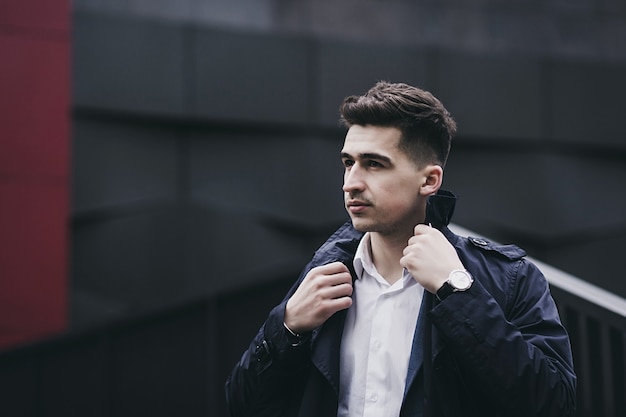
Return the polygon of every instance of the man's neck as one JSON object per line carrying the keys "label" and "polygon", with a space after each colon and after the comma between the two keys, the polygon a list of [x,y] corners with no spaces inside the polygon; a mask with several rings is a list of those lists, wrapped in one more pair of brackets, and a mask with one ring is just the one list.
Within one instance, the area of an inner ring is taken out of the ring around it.
{"label": "man's neck", "polygon": [[409,239],[412,235],[400,236],[396,235],[392,236],[379,234],[374,232],[370,237],[372,261],[380,275],[392,285],[402,277],[403,271],[400,261],[403,255],[403,251],[406,246]]}

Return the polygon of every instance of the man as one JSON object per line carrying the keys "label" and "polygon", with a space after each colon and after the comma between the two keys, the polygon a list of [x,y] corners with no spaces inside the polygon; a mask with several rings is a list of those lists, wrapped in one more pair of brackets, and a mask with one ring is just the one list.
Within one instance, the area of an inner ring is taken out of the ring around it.
{"label": "man", "polygon": [[457,126],[441,103],[428,92],[407,85],[379,82],[364,95],[345,98],[340,110],[343,123],[348,129],[341,154],[345,170],[343,187],[346,210],[351,218],[321,246],[281,304],[274,308],[225,384],[231,416],[373,416],[377,417],[416,416],[572,416],[575,408],[575,378],[568,335],[561,324],[545,278],[535,266],[524,259],[525,252],[514,246],[499,246],[481,239],[458,237],[447,228],[455,203],[455,196],[440,189],[451,140]]}

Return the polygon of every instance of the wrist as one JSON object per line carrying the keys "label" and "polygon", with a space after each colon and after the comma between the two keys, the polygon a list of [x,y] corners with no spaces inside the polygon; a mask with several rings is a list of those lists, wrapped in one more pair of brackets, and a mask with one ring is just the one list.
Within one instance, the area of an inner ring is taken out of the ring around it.
{"label": "wrist", "polygon": [[308,335],[304,335],[294,331],[285,323],[287,322],[283,322],[283,325],[285,330],[285,334],[288,340],[292,347],[296,347],[302,345],[306,340]]}

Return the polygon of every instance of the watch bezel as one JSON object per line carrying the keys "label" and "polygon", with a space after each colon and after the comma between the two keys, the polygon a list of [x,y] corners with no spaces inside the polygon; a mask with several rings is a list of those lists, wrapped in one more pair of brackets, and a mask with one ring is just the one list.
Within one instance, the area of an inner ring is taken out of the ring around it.
{"label": "watch bezel", "polygon": [[447,281],[453,289],[453,291],[464,291],[468,290],[471,286],[473,282],[473,278],[469,272],[465,270],[453,270],[450,274]]}

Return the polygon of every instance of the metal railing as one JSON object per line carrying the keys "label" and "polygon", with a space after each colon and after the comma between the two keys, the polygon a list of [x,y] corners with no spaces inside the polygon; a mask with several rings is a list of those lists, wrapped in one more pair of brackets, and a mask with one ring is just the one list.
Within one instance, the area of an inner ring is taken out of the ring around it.
{"label": "metal railing", "polygon": [[[556,302],[564,325],[570,334],[575,368],[578,377],[577,396],[577,417],[626,417],[626,299],[564,272],[533,258],[529,257],[542,271],[550,284],[552,295]],[[475,233],[456,225],[451,225],[451,229],[456,233],[463,236],[478,236]]]}

